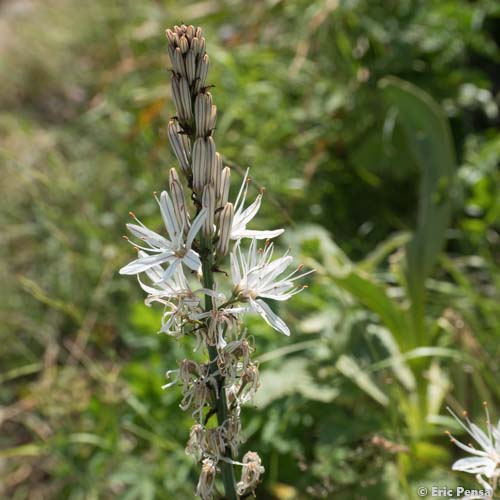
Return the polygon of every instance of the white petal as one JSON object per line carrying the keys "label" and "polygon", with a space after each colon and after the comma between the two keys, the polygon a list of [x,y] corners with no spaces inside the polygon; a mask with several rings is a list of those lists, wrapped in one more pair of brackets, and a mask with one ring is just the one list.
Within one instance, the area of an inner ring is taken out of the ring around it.
{"label": "white petal", "polygon": [[271,239],[279,236],[284,233],[285,229],[271,230],[266,231],[264,230],[255,230],[239,229],[239,226],[231,231],[231,239],[250,238],[254,238],[259,240],[266,239]]}
{"label": "white petal", "polygon": [[162,278],[162,282],[168,282],[172,277],[178,266],[180,265],[181,261],[179,258],[175,258],[170,264],[168,267],[165,271]]}
{"label": "white petal", "polygon": [[487,476],[487,477],[491,477],[496,467],[496,463],[489,458],[471,457],[467,457],[457,461],[453,464],[452,469],[453,470],[461,471],[473,474],[483,474]]}
{"label": "white petal", "polygon": [[252,301],[250,302],[252,309],[256,311],[271,327],[284,334],[289,337],[290,331],[284,321],[272,311],[268,304],[261,300],[257,299],[256,301]]}
{"label": "white petal", "polygon": [[170,248],[170,243],[167,239],[155,232],[143,226],[141,226],[134,224],[130,223],[125,226],[135,236],[141,239],[154,246],[162,248]]}
{"label": "white petal", "polygon": [[235,246],[235,249],[230,254],[231,275],[232,279],[234,285],[238,285],[241,281],[241,277],[240,270],[238,263],[238,258],[235,252],[239,247],[240,240],[239,242],[239,239]]}
{"label": "white petal", "polygon": [[[237,212],[241,211],[246,195],[246,191],[248,184],[247,185],[247,180],[249,172],[249,168],[247,168],[246,172],[235,202],[234,205],[236,213]],[[238,205],[240,204],[240,200],[241,200],[241,204],[239,208]],[[242,198],[243,195],[243,200]]]}
{"label": "white petal", "polygon": [[193,222],[187,236],[186,245],[187,248],[191,248],[192,243],[197,234],[202,226],[207,214],[206,213],[206,208],[203,208]]}
{"label": "white petal", "polygon": [[198,271],[200,269],[201,265],[201,261],[199,255],[193,250],[189,250],[183,258],[182,261],[188,268],[194,271]]}
{"label": "white petal", "polygon": [[179,225],[177,220],[172,202],[167,192],[163,191],[160,198],[160,209],[162,217],[164,223],[168,233],[171,239],[174,240],[178,238],[180,231]]}
{"label": "white petal", "polygon": [[485,451],[489,451],[494,449],[493,444],[486,434],[474,423],[470,422],[470,426],[471,430],[470,434],[476,441]]}
{"label": "white petal", "polygon": [[243,211],[240,213],[235,214],[235,219],[241,224],[245,226],[254,218],[260,208],[262,197],[260,193],[256,198],[254,202],[250,205]]}
{"label": "white petal", "polygon": [[166,262],[173,255],[171,251],[167,251],[160,254],[146,257],[142,257],[135,260],[131,262],[119,270],[119,274],[132,275],[137,274],[146,270],[156,265]]}

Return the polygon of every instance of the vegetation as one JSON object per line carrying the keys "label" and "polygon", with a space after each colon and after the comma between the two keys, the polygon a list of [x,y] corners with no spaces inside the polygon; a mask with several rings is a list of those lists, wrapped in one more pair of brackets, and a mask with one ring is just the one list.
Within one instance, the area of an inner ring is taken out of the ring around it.
{"label": "vegetation", "polygon": [[152,229],[162,226],[151,192],[168,184],[168,169],[176,162],[168,144],[166,125],[174,110],[168,84],[165,27],[184,21],[202,25],[210,45],[212,94],[218,106],[217,145],[236,176],[252,165],[253,188],[267,187],[260,217],[261,227],[288,227],[287,238],[276,241],[317,271],[308,289],[276,309],[293,331],[288,339],[249,315],[248,332],[256,341],[262,383],[254,404],[242,411],[246,450],[258,450],[267,471],[256,497],[274,499],[331,498],[415,498],[420,485],[475,485],[474,478],[451,471],[451,464],[464,453],[449,443],[444,429],[465,440],[464,432],[446,410],[448,405],[458,414],[464,407],[480,423],[485,399],[492,415],[500,419],[500,279],[499,112],[500,8],[495,0],[314,1],[146,1],[8,0],[0,3],[0,154],[1,169],[0,308],[0,496],[7,498],[121,498],[126,499],[193,498],[198,469],[184,450],[192,419],[178,408],[181,396],[177,388],[162,390],[166,373],[193,348],[156,334],[163,310],[143,306],[143,294],[133,281],[119,276],[117,270],[130,260],[130,247],[121,239],[130,208]]}

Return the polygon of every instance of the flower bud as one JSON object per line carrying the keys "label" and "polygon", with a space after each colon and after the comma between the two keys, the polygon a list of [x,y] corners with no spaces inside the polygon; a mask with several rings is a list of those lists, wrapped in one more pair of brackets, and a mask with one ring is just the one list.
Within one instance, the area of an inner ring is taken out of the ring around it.
{"label": "flower bud", "polygon": [[184,76],[185,74],[185,67],[181,51],[179,47],[176,47],[172,52],[171,60],[173,69],[178,75]]}
{"label": "flower bud", "polygon": [[217,243],[217,252],[220,257],[228,254],[229,248],[231,231],[234,215],[234,207],[232,203],[226,203],[220,215],[219,224],[219,239]]}
{"label": "flower bud", "polygon": [[175,168],[171,168],[169,174],[169,187],[174,209],[175,215],[180,226],[184,232],[187,232],[189,228],[189,222],[188,215],[185,203],[185,197],[182,184]]}
{"label": "flower bud", "polygon": [[221,205],[220,201],[221,197],[221,189],[222,173],[223,167],[222,158],[220,154],[216,152],[216,158],[215,167],[212,173],[211,181],[214,186],[217,203],[217,206],[220,207]]}
{"label": "flower bud", "polygon": [[206,184],[203,191],[202,204],[203,208],[207,208],[207,215],[204,222],[202,231],[205,238],[211,238],[213,234],[214,228],[215,199],[214,189],[211,184]]}
{"label": "flower bud", "polygon": [[172,95],[178,116],[180,122],[185,123],[190,121],[192,117],[191,104],[191,98],[188,84],[186,79],[175,74],[172,75],[171,83]]}
{"label": "flower bud", "polygon": [[186,36],[189,42],[190,41],[191,41],[194,36],[195,32],[195,29],[193,25],[188,25],[186,31]]}
{"label": "flower bud", "polygon": [[182,35],[180,38],[179,43],[179,47],[181,50],[182,54],[185,54],[189,49],[189,45],[188,40],[185,35]]}
{"label": "flower bud", "polygon": [[176,119],[170,119],[167,130],[170,143],[173,150],[185,175],[189,177],[190,169],[189,159],[190,155],[190,139],[184,134],[180,134],[181,129]]}
{"label": "flower bud", "polygon": [[185,121],[192,121],[192,114],[191,95],[188,82],[186,78],[181,78],[180,83],[180,96],[185,114]]}
{"label": "flower bud", "polygon": [[165,34],[170,44],[175,46],[175,36],[174,32],[170,29],[166,29]]}
{"label": "flower bud", "polygon": [[205,184],[211,183],[214,174],[213,174],[216,168],[217,156],[215,143],[212,137],[208,137],[206,140],[207,148],[207,160],[205,174]]}
{"label": "flower bud", "polygon": [[190,84],[195,80],[196,74],[196,53],[192,50],[191,50],[187,53],[185,61],[185,73],[189,83]]}
{"label": "flower bud", "polygon": [[227,202],[229,194],[230,182],[230,168],[226,166],[222,171],[221,180],[220,203],[221,205],[225,205]]}
{"label": "flower bud", "polygon": [[202,193],[203,188],[205,184],[206,173],[205,172],[207,159],[207,149],[205,139],[199,138],[195,140],[193,147],[192,154],[193,185],[194,191],[198,194]]}
{"label": "flower bud", "polygon": [[211,133],[210,123],[212,110],[212,98],[211,94],[207,92],[198,94],[195,101],[195,114],[196,132],[198,137],[205,137]]}
{"label": "flower bud", "polygon": [[197,93],[201,91],[205,84],[206,77],[208,73],[209,65],[209,58],[206,53],[197,64],[196,72],[195,91]]}

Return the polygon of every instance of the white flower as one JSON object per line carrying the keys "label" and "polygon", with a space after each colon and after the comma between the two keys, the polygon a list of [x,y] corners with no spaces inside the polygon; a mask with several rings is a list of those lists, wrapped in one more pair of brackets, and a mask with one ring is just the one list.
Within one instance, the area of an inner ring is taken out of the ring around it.
{"label": "white flower", "polygon": [[280,235],[285,231],[282,229],[268,231],[250,230],[246,229],[247,224],[254,218],[260,208],[262,197],[262,193],[260,193],[252,204],[244,210],[244,206],[248,189],[248,176],[249,168],[246,172],[234,206],[235,211],[232,225],[230,239],[237,240],[244,238],[269,239]]}
{"label": "white flower", "polygon": [[247,310],[258,313],[271,327],[286,335],[290,335],[290,330],[281,318],[275,314],[266,302],[262,298],[283,301],[287,300],[304,288],[295,286],[293,282],[313,271],[307,272],[297,276],[296,274],[302,267],[297,268],[285,277],[278,277],[283,273],[293,260],[287,253],[278,259],[271,261],[273,253],[273,244],[266,245],[265,250],[257,249],[256,239],[253,238],[246,256],[241,250],[239,239],[230,255],[231,265],[231,275],[234,287],[233,293],[238,299],[248,303]]}
{"label": "white flower", "polygon": [[500,419],[496,427],[492,426],[486,405],[485,404],[487,431],[487,434],[476,425],[470,421],[466,414],[464,413],[466,424],[460,419],[448,407],[448,410],[479,446],[479,449],[471,445],[463,444],[448,433],[453,443],[465,451],[475,456],[460,459],[453,464],[452,469],[490,478],[496,477],[500,475],[500,470],[496,470],[500,465]]}
{"label": "white flower", "polygon": [[120,274],[135,275],[164,263],[170,264],[159,281],[167,282],[172,277],[181,262],[194,271],[199,271],[201,267],[200,257],[191,247],[194,239],[202,226],[207,212],[202,209],[193,222],[184,242],[184,224],[180,224],[176,216],[172,202],[167,192],[163,191],[158,202],[164,224],[170,240],[149,229],[137,219],[138,224],[127,224],[127,227],[132,234],[145,242],[149,247],[144,247],[131,242],[136,247],[142,250],[146,253],[119,270]]}

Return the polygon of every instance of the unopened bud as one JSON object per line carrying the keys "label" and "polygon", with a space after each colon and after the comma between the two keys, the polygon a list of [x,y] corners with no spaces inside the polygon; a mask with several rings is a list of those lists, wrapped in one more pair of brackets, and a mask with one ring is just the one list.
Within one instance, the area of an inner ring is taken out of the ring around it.
{"label": "unopened bud", "polygon": [[175,45],[175,36],[174,32],[170,29],[166,29],[165,34],[168,40],[171,45]]}
{"label": "unopened bud", "polygon": [[220,154],[216,152],[216,158],[215,167],[212,173],[211,181],[214,186],[217,203],[217,207],[221,206],[220,199],[221,201],[221,189],[222,173],[223,167],[222,158]]}
{"label": "unopened bud", "polygon": [[195,80],[196,76],[196,53],[192,50],[187,53],[185,61],[185,64],[186,76],[188,80],[189,84],[190,84]]}
{"label": "unopened bud", "polygon": [[185,37],[187,36],[182,35],[180,38],[179,43],[179,47],[181,50],[182,54],[184,54],[189,50],[189,46],[188,39]]}
{"label": "unopened bud", "polygon": [[180,227],[186,232],[188,231],[189,222],[188,215],[185,203],[185,197],[183,187],[180,180],[179,176],[175,168],[171,168],[169,174],[169,187],[173,203],[174,211],[178,222]]}
{"label": "unopened bud", "polygon": [[193,25],[188,25],[186,31],[186,36],[189,42],[190,41],[191,41],[195,33],[195,29]]}
{"label": "unopened bud", "polygon": [[202,201],[202,207],[207,209],[207,214],[203,226],[203,235],[207,238],[211,238],[213,234],[214,226],[215,200],[214,187],[210,184],[204,186]]}
{"label": "unopened bud", "polygon": [[217,243],[217,251],[218,255],[223,256],[228,254],[230,241],[231,231],[234,215],[234,207],[232,203],[226,203],[220,215],[219,224],[219,239]]}
{"label": "unopened bud", "polygon": [[207,149],[206,142],[203,138],[199,138],[194,141],[192,152],[193,187],[195,192],[199,194],[202,193],[203,188],[205,184],[206,172],[205,172],[207,160]]}
{"label": "unopened bud", "polygon": [[181,51],[179,47],[176,47],[171,53],[171,60],[173,69],[178,75],[183,76],[185,75],[185,68],[183,58]]}
{"label": "unopened bud", "polygon": [[189,159],[190,155],[190,142],[188,137],[179,133],[181,129],[177,121],[178,120],[170,119],[167,129],[169,140],[172,148],[184,173],[189,177],[190,169]]}
{"label": "unopened bud", "polygon": [[215,143],[212,137],[208,137],[206,140],[207,148],[207,160],[205,174],[205,184],[208,184],[212,181],[213,175],[214,170],[215,172],[217,159],[216,154],[216,148]]}
{"label": "unopened bud", "polygon": [[230,168],[226,166],[222,171],[221,181],[221,185],[220,200],[221,205],[225,205],[227,202],[229,194],[230,182]]}
{"label": "unopened bud", "polygon": [[200,92],[203,87],[204,87],[206,78],[208,73],[209,65],[209,58],[207,54],[205,54],[198,63],[196,70],[196,74],[195,91],[196,93]]}
{"label": "unopened bud", "polygon": [[171,80],[172,95],[179,119],[183,123],[189,122],[192,117],[190,93],[186,78],[173,74]]}
{"label": "unopened bud", "polygon": [[198,137],[205,137],[210,134],[211,130],[210,126],[212,110],[212,98],[211,94],[207,92],[198,94],[195,101],[195,114],[196,132]]}

